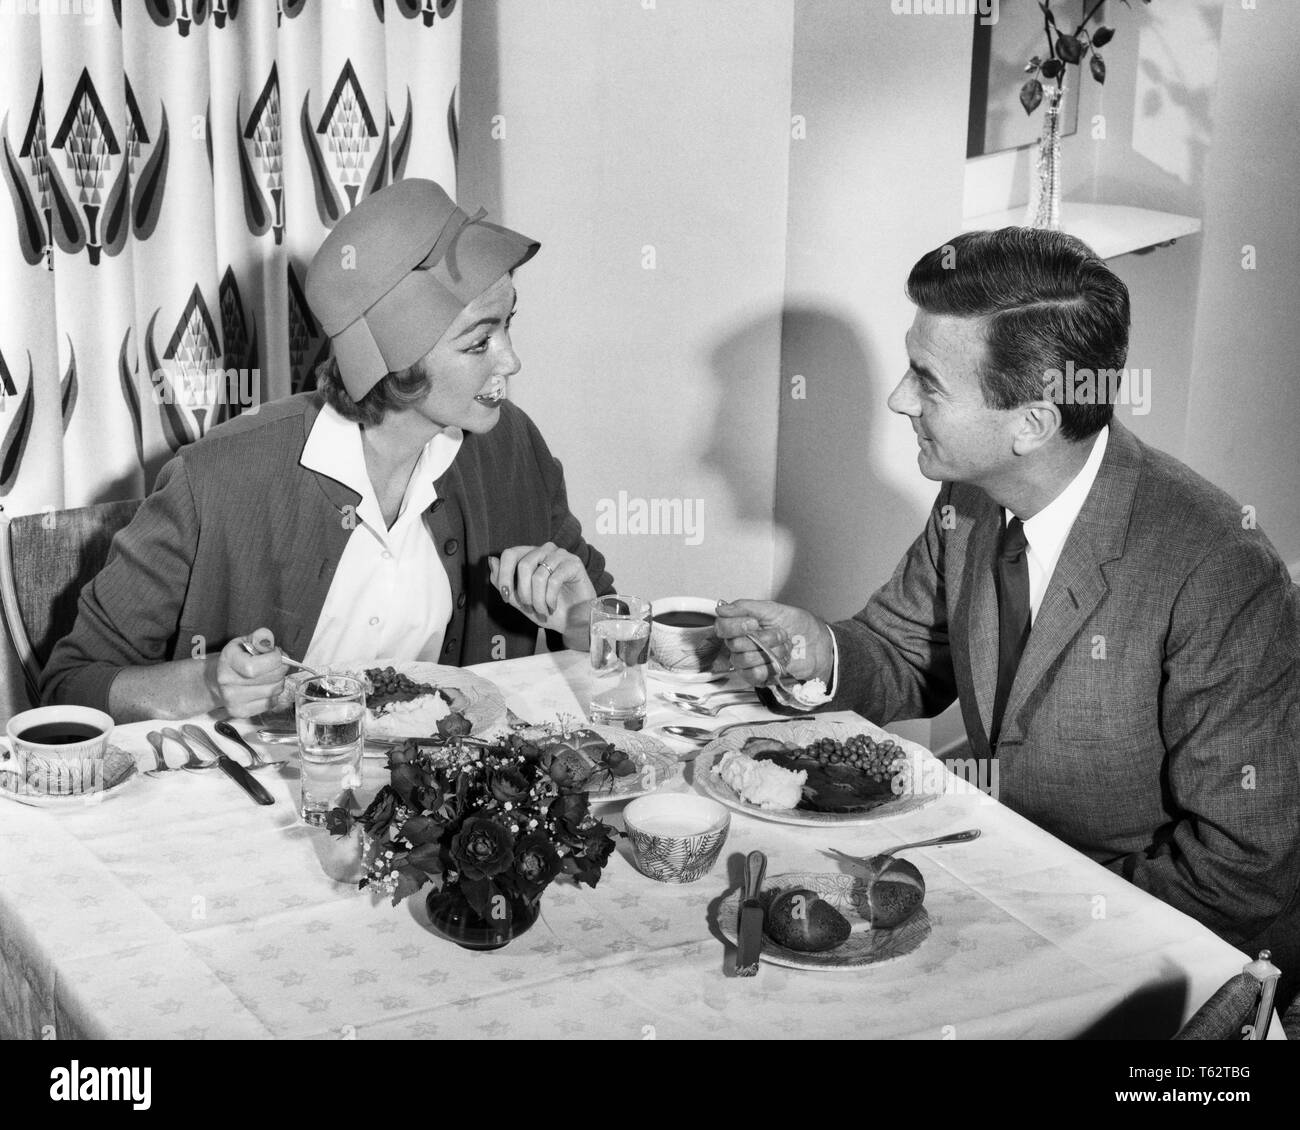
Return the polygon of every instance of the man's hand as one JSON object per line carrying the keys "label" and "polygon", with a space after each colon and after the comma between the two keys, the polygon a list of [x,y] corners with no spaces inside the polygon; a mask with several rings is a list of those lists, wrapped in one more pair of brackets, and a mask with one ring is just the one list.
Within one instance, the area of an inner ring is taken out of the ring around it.
{"label": "man's hand", "polygon": [[544,629],[560,632],[570,648],[583,649],[589,646],[589,619],[590,603],[596,596],[595,588],[582,563],[576,556],[549,542],[537,547],[521,546],[507,549],[498,557],[489,557],[490,577],[503,599]]}
{"label": "man's hand", "polygon": [[[234,638],[222,649],[214,671],[209,672],[209,686],[216,699],[216,705],[225,708],[232,717],[245,718],[274,707],[284,688],[284,679],[289,670],[270,630],[259,628],[247,636]],[[251,655],[242,646],[246,639],[259,654]]]}
{"label": "man's hand", "polygon": [[745,635],[753,634],[785,665],[782,673],[799,682],[818,677],[829,685],[833,667],[833,648],[827,624],[811,613],[801,609],[768,601],[743,600],[718,603],[716,630],[730,652],[733,666],[752,685],[763,685],[771,681],[775,673],[763,655]]}

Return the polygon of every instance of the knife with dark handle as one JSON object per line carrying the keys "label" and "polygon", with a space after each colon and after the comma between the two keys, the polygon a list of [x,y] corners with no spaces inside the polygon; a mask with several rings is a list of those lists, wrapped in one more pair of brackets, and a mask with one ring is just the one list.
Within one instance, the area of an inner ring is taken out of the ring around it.
{"label": "knife with dark handle", "polygon": [[274,799],[267,789],[251,775],[249,771],[220,749],[209,735],[196,725],[187,724],[182,727],[183,733],[200,744],[217,758],[218,766],[260,805],[270,805],[274,803]]}
{"label": "knife with dark handle", "polygon": [[761,889],[767,863],[765,855],[759,850],[748,854],[745,861],[743,899],[739,917],[738,936],[737,976],[748,977],[757,975],[762,942],[764,912],[758,896]]}

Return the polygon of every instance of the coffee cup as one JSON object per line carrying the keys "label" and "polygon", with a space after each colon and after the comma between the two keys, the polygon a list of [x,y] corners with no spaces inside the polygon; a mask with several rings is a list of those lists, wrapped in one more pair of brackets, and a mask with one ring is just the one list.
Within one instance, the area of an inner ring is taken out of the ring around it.
{"label": "coffee cup", "polygon": [[692,597],[672,597],[654,600],[651,625],[650,658],[653,665],[674,674],[695,674],[711,671],[724,645],[716,633],[716,600]]}
{"label": "coffee cup", "polygon": [[92,708],[70,705],[56,705],[16,713],[7,723],[8,755],[0,764],[0,771],[16,776],[4,783],[12,791],[57,795],[77,795],[100,791],[106,787],[104,768],[114,721],[107,713]]}

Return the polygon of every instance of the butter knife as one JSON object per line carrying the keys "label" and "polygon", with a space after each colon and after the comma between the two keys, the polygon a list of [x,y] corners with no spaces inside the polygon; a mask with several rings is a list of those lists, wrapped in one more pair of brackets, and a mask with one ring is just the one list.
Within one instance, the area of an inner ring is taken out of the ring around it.
{"label": "butter knife", "polygon": [[241,765],[226,754],[205,731],[193,724],[187,724],[182,727],[183,733],[200,744],[217,758],[218,766],[260,805],[270,805],[274,803],[274,799],[267,789],[259,782]]}
{"label": "butter knife", "polygon": [[747,854],[744,869],[744,897],[739,916],[738,937],[737,976],[748,977],[757,975],[761,950],[764,918],[764,912],[758,897],[765,873],[767,861],[765,855],[760,850]]}

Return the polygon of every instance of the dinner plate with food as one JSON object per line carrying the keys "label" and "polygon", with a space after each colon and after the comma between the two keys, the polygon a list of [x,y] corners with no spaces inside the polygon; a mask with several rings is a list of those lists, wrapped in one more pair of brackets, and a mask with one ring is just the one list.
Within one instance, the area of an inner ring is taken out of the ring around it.
{"label": "dinner plate with food", "polygon": [[545,725],[515,727],[513,734],[544,749],[549,764],[560,763],[553,772],[562,774],[564,783],[585,788],[592,804],[628,800],[653,792],[681,775],[682,765],[674,753],[663,743],[652,736],[615,727],[591,725],[567,729],[558,723]]}
{"label": "dinner plate with food", "polygon": [[[920,872],[911,862],[891,858],[873,874],[794,872],[769,877],[758,897],[764,916],[760,959],[791,968],[826,970],[855,969],[899,958],[917,949],[931,932],[931,923],[924,906],[925,884]],[[741,902],[741,891],[725,897],[718,910],[718,926],[728,941],[738,944],[737,924]]]}
{"label": "dinner plate with food", "polygon": [[[387,739],[430,736],[438,733],[438,721],[456,711],[470,721],[473,733],[482,733],[505,719],[506,705],[501,692],[489,680],[460,668],[419,661],[364,660],[330,664],[317,669],[321,675],[347,675],[359,678],[366,684],[366,737]],[[253,718],[257,726],[272,729],[293,729],[293,709],[291,705]],[[288,695],[297,682],[315,677],[301,672],[285,680]]]}
{"label": "dinner plate with food", "polygon": [[805,826],[865,824],[917,810],[936,798],[922,787],[926,776],[917,771],[921,758],[928,756],[923,746],[887,732],[864,719],[853,721],[818,718],[777,723],[761,723],[733,728],[703,749],[695,762],[695,784],[705,794],[735,810],[776,822]]}

